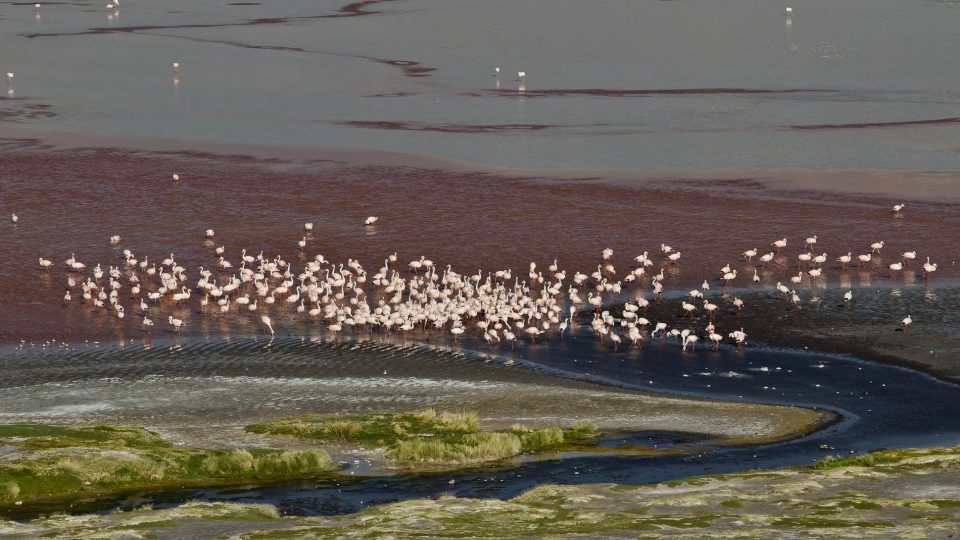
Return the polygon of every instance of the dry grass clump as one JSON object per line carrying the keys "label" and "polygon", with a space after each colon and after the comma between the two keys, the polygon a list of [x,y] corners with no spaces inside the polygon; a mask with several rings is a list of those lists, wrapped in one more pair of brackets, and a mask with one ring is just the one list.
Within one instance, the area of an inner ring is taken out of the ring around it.
{"label": "dry grass clump", "polygon": [[291,450],[260,456],[255,459],[254,468],[259,472],[271,475],[286,476],[304,473],[324,471],[333,468],[334,464],[328,453],[319,449],[300,451]]}
{"label": "dry grass clump", "polygon": [[437,419],[438,423],[454,431],[473,432],[479,430],[479,418],[477,412],[473,411],[464,411],[460,412],[442,412]]}
{"label": "dry grass clump", "polygon": [[204,471],[213,475],[236,474],[245,473],[254,469],[255,458],[247,449],[234,449],[223,453],[217,453],[207,456],[203,461],[202,467]]}
{"label": "dry grass clump", "polygon": [[552,427],[541,430],[533,431],[523,435],[523,444],[524,448],[532,451],[537,450],[558,447],[565,443],[564,432],[560,429],[556,427]]}
{"label": "dry grass clump", "polygon": [[481,462],[502,459],[519,454],[522,447],[519,437],[510,433],[493,433],[487,432],[466,435],[461,442],[446,442],[435,439],[414,439],[398,442],[390,451],[390,456],[398,461],[413,462],[452,463],[460,464]]}
{"label": "dry grass clump", "polygon": [[17,482],[13,481],[8,481],[4,482],[0,482],[0,500],[5,499],[13,499],[17,497],[20,493],[20,488]]}
{"label": "dry grass clump", "polygon": [[202,466],[207,473],[214,475],[231,475],[247,473],[252,471],[272,476],[285,476],[330,470],[334,464],[328,453],[319,449],[314,449],[301,451],[295,450],[267,453],[255,456],[249,451],[245,449],[234,449],[229,451],[212,454],[204,459]]}
{"label": "dry grass clump", "polygon": [[93,451],[80,454],[55,457],[52,463],[40,470],[56,471],[58,473],[74,477],[84,482],[96,482],[115,483],[148,479],[159,479],[163,477],[166,469],[173,464],[167,463],[150,455],[127,452],[98,452]]}
{"label": "dry grass clump", "polygon": [[363,424],[357,421],[343,420],[333,420],[322,423],[322,430],[327,434],[334,437],[346,439],[350,439],[359,435],[363,428]]}

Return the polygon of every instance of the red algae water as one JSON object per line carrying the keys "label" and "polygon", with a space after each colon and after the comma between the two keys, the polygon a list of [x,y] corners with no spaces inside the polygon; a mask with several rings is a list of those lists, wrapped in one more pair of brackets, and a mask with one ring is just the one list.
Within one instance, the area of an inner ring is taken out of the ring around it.
{"label": "red algae water", "polygon": [[[73,340],[114,337],[125,326],[128,337],[138,336],[140,318],[131,313],[123,324],[108,313],[96,314],[75,299],[64,308],[62,299],[69,274],[63,262],[72,255],[88,266],[122,266],[122,249],[130,249],[137,259],[157,263],[171,255],[187,269],[188,285],[199,279],[198,266],[216,270],[215,246],[224,246],[226,259],[239,267],[241,251],[284,257],[297,268],[318,253],[339,264],[355,258],[370,270],[380,267],[385,257],[397,252],[399,268],[423,256],[463,274],[512,268],[516,276],[525,276],[532,261],[543,271],[555,258],[562,269],[590,274],[600,262],[601,249],[614,249],[613,263],[621,277],[634,267],[633,257],[646,251],[656,263],[649,272],[665,271],[667,288],[698,286],[704,279],[721,288],[719,268],[727,263],[740,272],[735,285],[747,285],[758,262],[746,263],[741,252],[756,247],[761,254],[774,250],[769,243],[785,236],[790,242],[773,264],[758,270],[765,288],[795,275],[804,237],[819,236],[813,252],[829,254],[826,275],[811,286],[919,282],[919,264],[928,256],[941,264],[934,280],[957,277],[953,259],[960,223],[955,204],[910,201],[901,215],[892,214],[885,198],[769,188],[751,179],[608,181],[506,176],[433,167],[368,165],[322,161],[268,159],[194,152],[139,152],[105,149],[57,149],[26,141],[8,144],[0,157],[0,168],[15,173],[5,178],[4,206],[17,212],[19,223],[0,226],[5,256],[0,287],[4,301],[0,307],[0,341],[51,339]],[[865,270],[841,269],[835,259],[843,253],[870,253],[870,244],[883,239],[886,247]],[[893,282],[886,267],[907,250],[917,250],[919,259]],[[660,243],[667,243],[683,255],[675,265],[662,256]],[[36,265],[39,256],[55,262],[46,272]],[[374,226],[363,225],[369,215],[380,217]],[[211,242],[204,237],[208,227],[217,234]],[[308,244],[302,251],[296,243],[306,235]],[[314,222],[312,233],[303,231],[304,222]],[[108,241],[113,234],[123,238],[117,246]],[[216,274],[224,283],[231,272]],[[172,170],[182,179],[173,182]]]}

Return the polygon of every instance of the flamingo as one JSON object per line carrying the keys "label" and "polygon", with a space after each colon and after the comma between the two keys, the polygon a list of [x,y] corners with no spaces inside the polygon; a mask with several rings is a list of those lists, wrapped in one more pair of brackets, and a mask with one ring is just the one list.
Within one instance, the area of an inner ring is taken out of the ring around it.
{"label": "flamingo", "polygon": [[841,263],[841,268],[846,268],[846,265],[851,262],[852,258],[852,255],[850,251],[846,255],[842,255],[836,260]]}
{"label": "flamingo", "polygon": [[178,334],[180,333],[181,327],[185,325],[183,320],[169,316],[168,321],[169,324],[174,327]]}
{"label": "flamingo", "polygon": [[926,262],[923,266],[924,271],[926,279],[929,279],[930,275],[937,270],[937,263],[930,263],[930,257],[926,257]]}
{"label": "flamingo", "polygon": [[370,216],[365,219],[365,220],[364,224],[368,226],[372,225],[377,222],[379,218],[376,216]]}
{"label": "flamingo", "polygon": [[261,317],[261,321],[266,325],[270,332],[271,336],[275,335],[275,332],[273,327],[271,318],[270,317],[266,315],[262,315]]}
{"label": "flamingo", "polygon": [[906,333],[908,332],[909,324],[910,326],[913,322],[913,321],[912,317],[908,314],[901,322],[904,332]]}

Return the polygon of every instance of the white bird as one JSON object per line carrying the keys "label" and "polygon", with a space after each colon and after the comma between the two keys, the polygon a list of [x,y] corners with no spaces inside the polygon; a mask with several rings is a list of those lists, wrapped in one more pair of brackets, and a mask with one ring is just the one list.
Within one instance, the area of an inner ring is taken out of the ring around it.
{"label": "white bird", "polygon": [[785,15],[788,16],[792,16],[793,12],[793,8],[788,6],[785,9]]}
{"label": "white bird", "polygon": [[788,239],[784,238],[779,240],[774,241],[771,245],[775,247],[777,251],[787,246],[787,240]]}
{"label": "white bird", "polygon": [[496,67],[494,68],[495,74],[495,76],[499,76],[500,71],[500,67]]}
{"label": "white bird", "polygon": [[205,236],[208,238],[213,238],[215,235],[214,231],[211,229],[207,229],[205,232]]}
{"label": "white bird", "polygon": [[911,323],[913,322],[912,318],[909,314],[907,317],[902,320],[902,322],[903,328],[905,333],[908,332],[908,328]]}
{"label": "white bird", "polygon": [[884,241],[880,241],[871,244],[872,253],[879,253],[882,249],[884,245]]}
{"label": "white bird", "polygon": [[39,266],[43,269],[46,270],[52,265],[52,261],[43,258],[39,258],[38,261]]}
{"label": "white bird", "polygon": [[272,322],[270,317],[266,315],[262,315],[261,317],[261,321],[267,326],[272,336],[273,335],[276,334],[272,325]]}
{"label": "white bird", "polygon": [[747,261],[752,261],[752,258],[757,255],[758,252],[756,248],[753,248],[743,252],[743,254]]}
{"label": "white bird", "polygon": [[14,212],[11,216],[11,221],[13,224],[17,224],[19,220],[19,218]]}
{"label": "white bird", "polygon": [[172,71],[175,73],[179,73],[180,71],[181,66],[179,62],[174,62],[172,65]]}
{"label": "white bird", "polygon": [[307,222],[305,223],[304,224],[304,230],[307,231],[312,231],[314,226],[313,222]]}
{"label": "white bird", "polygon": [[853,297],[852,290],[849,290],[843,295],[844,303],[852,301]]}
{"label": "white bird", "polygon": [[897,213],[898,214],[905,208],[905,204],[901,203],[893,206],[893,213]]}
{"label": "white bird", "polygon": [[520,81],[524,81],[527,75],[525,71],[518,71],[517,74],[517,76]]}
{"label": "white bird", "polygon": [[814,235],[814,236],[806,238],[805,241],[805,248],[808,248],[812,249],[813,245],[817,244],[817,235]]}
{"label": "white bird", "polygon": [[168,316],[168,320],[169,324],[173,326],[178,333],[179,333],[182,326],[184,326],[184,322],[181,319],[175,318],[172,316]]}
{"label": "white bird", "polygon": [[378,221],[378,217],[376,216],[370,216],[365,219],[365,225],[372,225]]}
{"label": "white bird", "polygon": [[173,173],[172,176],[172,181],[176,182],[180,180],[180,176],[177,173]]}
{"label": "white bird", "polygon": [[926,262],[923,266],[924,271],[928,280],[930,275],[937,270],[937,263],[931,263],[928,256]]}
{"label": "white bird", "polygon": [[846,255],[842,255],[836,260],[841,263],[841,268],[845,268],[847,264],[851,262],[852,258],[852,255],[849,251]]}
{"label": "white bird", "polygon": [[12,81],[14,77],[15,74],[12,72],[7,72],[6,75],[6,77],[8,81]]}

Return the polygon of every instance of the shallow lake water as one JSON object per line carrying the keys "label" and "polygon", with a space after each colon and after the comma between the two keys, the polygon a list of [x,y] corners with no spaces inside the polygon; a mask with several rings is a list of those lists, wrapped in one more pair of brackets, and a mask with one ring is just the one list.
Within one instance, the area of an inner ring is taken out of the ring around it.
{"label": "shallow lake water", "polygon": [[[820,169],[955,170],[960,148],[960,63],[960,42],[956,38],[960,5],[950,1],[910,0],[807,1],[784,17],[785,2],[706,2],[531,0],[443,1],[439,0],[212,2],[173,0],[160,3],[124,2],[116,11],[79,1],[45,4],[37,11],[28,2],[0,4],[0,69],[17,73],[0,102],[0,118],[55,131],[123,137],[154,137],[206,142],[378,150],[437,156],[484,164],[526,168],[649,170],[680,169]],[[522,86],[515,75],[523,69],[528,74]],[[179,74],[171,73],[172,62],[183,64]]]}

